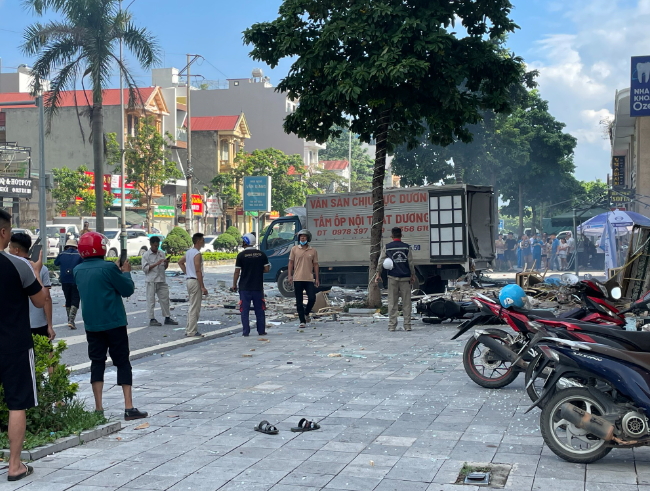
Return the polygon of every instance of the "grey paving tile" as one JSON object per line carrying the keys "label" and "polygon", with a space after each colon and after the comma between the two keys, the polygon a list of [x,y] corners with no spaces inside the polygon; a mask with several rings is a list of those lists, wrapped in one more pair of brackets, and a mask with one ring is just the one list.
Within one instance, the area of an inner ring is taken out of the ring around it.
{"label": "grey paving tile", "polygon": [[381,481],[381,478],[360,477],[349,475],[342,475],[340,474],[329,482],[327,486],[323,489],[334,489],[354,491],[373,491]]}
{"label": "grey paving tile", "polygon": [[573,480],[553,478],[538,478],[536,477],[534,481],[532,491],[547,491],[556,489],[560,489],[563,491],[584,491],[585,487],[584,481]]}

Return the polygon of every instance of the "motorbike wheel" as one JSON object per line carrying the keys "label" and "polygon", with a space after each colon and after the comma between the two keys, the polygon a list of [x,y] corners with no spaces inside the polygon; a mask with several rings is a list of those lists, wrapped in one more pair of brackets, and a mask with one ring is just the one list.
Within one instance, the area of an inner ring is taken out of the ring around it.
{"label": "motorbike wheel", "polygon": [[[466,372],[471,379],[477,384],[485,388],[494,389],[505,387],[511,383],[517,378],[519,371],[510,362],[491,357],[492,351],[473,337],[471,337],[466,344],[463,353],[463,364]],[[491,337],[500,341],[504,344],[508,344],[508,338],[506,333],[498,329],[486,329],[485,331],[489,333]]]}
{"label": "motorbike wheel", "polygon": [[[538,354],[529,364],[525,372],[525,381],[524,381],[527,393],[532,402],[536,402],[541,394],[545,382],[547,377],[543,372],[532,384],[528,385],[543,356],[542,354]],[[543,403],[540,408],[544,407],[545,403]]]}
{"label": "motorbike wheel", "polygon": [[568,402],[586,411],[599,416],[603,416],[605,411],[601,404],[592,396],[588,389],[582,388],[568,388],[558,392],[545,404],[540,417],[540,426],[542,437],[549,448],[559,457],[569,462],[585,464],[600,460],[610,452],[612,447],[606,445],[605,441],[575,426],[562,418],[560,413],[562,405]]}

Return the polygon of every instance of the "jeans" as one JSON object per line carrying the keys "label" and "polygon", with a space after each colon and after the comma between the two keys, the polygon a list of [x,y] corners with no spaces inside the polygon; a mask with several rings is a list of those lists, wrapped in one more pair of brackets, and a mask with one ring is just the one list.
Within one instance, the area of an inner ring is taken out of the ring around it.
{"label": "jeans", "polygon": [[264,291],[240,291],[240,304],[241,320],[243,328],[243,335],[247,337],[250,333],[250,324],[249,319],[250,305],[252,300],[255,313],[257,331],[260,335],[265,334],[265,308]]}
{"label": "jeans", "polygon": [[555,270],[560,269],[559,266],[559,259],[557,255],[557,253],[551,253],[550,265],[549,269],[551,270]]}
{"label": "jeans", "polygon": [[103,331],[86,331],[86,335],[88,344],[88,354],[91,361],[91,382],[104,381],[104,374],[107,351],[110,356],[114,366],[117,368],[117,385],[132,385],[132,369],[129,358],[129,343],[126,326],[120,327]]}
{"label": "jeans", "polygon": [[[300,323],[306,323],[306,318],[311,312],[316,300],[315,286],[314,282],[306,281],[293,281],[296,300],[297,313],[299,314]],[[303,303],[303,292],[307,293],[308,300],[306,308]]]}

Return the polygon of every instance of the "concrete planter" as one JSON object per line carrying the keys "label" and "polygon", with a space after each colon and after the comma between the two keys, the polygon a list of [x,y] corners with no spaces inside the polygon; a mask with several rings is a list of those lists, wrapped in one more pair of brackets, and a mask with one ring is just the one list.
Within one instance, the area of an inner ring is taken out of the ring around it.
{"label": "concrete planter", "polygon": [[[83,432],[79,435],[73,435],[61,438],[49,444],[38,447],[28,450],[21,451],[21,459],[31,461],[37,460],[49,455],[77,446],[116,432],[121,429],[121,422],[111,422]],[[7,459],[9,455],[9,449],[1,450],[0,451]]]}

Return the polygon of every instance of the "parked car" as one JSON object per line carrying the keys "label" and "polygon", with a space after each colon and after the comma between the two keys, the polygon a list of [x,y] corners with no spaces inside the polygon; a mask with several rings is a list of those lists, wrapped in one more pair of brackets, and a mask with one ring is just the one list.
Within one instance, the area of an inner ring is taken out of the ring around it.
{"label": "parked car", "polygon": [[[143,256],[141,255],[149,249],[149,239],[146,233],[141,230],[127,229],[127,257]],[[104,234],[109,240],[107,257],[119,257],[121,248],[120,241],[120,229],[111,229],[109,230],[105,230]]]}
{"label": "parked car", "polygon": [[204,236],[205,242],[204,247],[202,247],[200,251],[201,253],[210,252],[215,252],[215,248],[213,242],[218,238],[219,234],[215,234],[217,235]]}
{"label": "parked car", "polygon": [[48,225],[46,228],[46,234],[48,242],[48,246],[47,257],[55,257],[62,251],[65,246],[66,241],[65,237],[61,235],[60,228],[55,225]]}

